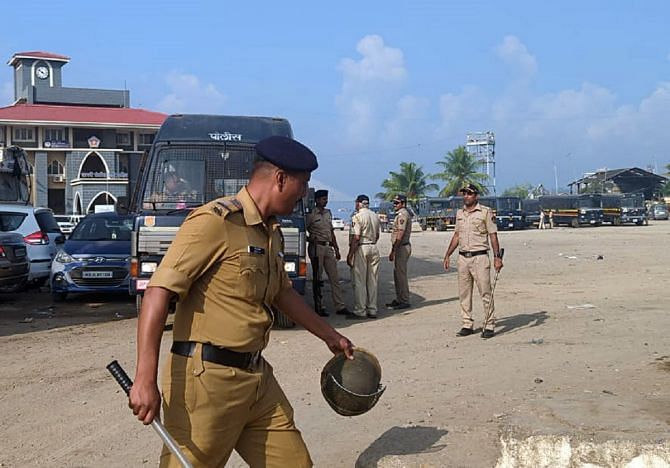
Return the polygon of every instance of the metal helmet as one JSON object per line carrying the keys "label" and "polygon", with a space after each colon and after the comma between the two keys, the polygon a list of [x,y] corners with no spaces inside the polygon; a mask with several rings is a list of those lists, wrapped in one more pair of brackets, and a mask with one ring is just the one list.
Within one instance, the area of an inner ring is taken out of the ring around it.
{"label": "metal helmet", "polygon": [[386,389],[381,383],[381,366],[373,354],[361,348],[354,348],[354,360],[347,359],[343,352],[333,356],[326,364],[321,374],[321,391],[328,404],[339,414],[346,416],[354,416],[362,414],[370,410],[377,402]]}

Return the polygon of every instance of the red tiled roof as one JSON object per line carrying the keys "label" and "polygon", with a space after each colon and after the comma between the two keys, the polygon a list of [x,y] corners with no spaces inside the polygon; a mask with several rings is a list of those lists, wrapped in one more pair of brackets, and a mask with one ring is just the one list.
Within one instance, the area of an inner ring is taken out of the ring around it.
{"label": "red tiled roof", "polygon": [[31,51],[27,52],[18,52],[14,54],[7,64],[12,65],[16,58],[30,58],[47,59],[63,61],[69,62],[71,58],[66,56],[42,51]]}
{"label": "red tiled roof", "polygon": [[112,126],[160,126],[167,117],[166,114],[141,109],[125,108],[115,108],[47,105],[25,104],[19,104],[0,108],[0,122],[11,123],[62,123],[84,125],[89,124],[97,126],[105,125]]}

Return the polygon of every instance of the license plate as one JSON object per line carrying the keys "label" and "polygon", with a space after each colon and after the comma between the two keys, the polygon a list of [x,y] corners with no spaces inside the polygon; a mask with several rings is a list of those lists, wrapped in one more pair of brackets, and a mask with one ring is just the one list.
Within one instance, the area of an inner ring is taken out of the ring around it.
{"label": "license plate", "polygon": [[508,226],[509,228],[513,228],[514,226],[514,224],[513,223],[509,223]]}
{"label": "license plate", "polygon": [[289,262],[284,264],[284,268],[286,272],[288,272],[292,273],[296,271],[296,264],[293,262]]}
{"label": "license plate", "polygon": [[638,221],[638,219],[637,218],[633,218],[632,222],[635,223],[639,222]]}
{"label": "license plate", "polygon": [[594,224],[597,222],[594,220],[590,220],[590,224]]}
{"label": "license plate", "polygon": [[141,291],[146,290],[150,280],[146,279],[142,279],[144,280],[137,280],[136,285],[136,289]]}
{"label": "license plate", "polygon": [[14,253],[16,257],[25,257],[26,255],[26,249],[24,248],[19,248],[15,249]]}
{"label": "license plate", "polygon": [[113,276],[113,272],[111,271],[85,271],[81,274],[83,278],[112,278]]}

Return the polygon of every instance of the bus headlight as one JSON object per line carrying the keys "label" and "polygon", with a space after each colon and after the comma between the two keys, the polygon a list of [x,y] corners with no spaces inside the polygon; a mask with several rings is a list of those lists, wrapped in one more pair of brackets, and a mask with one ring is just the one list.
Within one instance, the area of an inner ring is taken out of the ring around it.
{"label": "bus headlight", "polygon": [[580,214],[584,215],[586,214],[586,210],[582,209],[581,211],[580,209]]}
{"label": "bus headlight", "polygon": [[141,263],[141,273],[153,273],[155,272],[157,267],[157,263],[155,262],[145,262]]}

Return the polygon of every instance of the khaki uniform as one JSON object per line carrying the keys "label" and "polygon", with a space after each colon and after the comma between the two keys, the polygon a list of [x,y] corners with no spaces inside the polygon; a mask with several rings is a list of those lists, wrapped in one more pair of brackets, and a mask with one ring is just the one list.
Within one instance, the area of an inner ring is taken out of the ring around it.
{"label": "khaki uniform", "polygon": [[[273,217],[266,225],[247,191],[245,187],[233,198],[222,198],[209,203],[192,212],[183,223],[167,253],[151,280],[150,286],[166,288],[179,296],[173,328],[174,340],[197,342],[192,358],[171,353],[162,375],[163,409],[165,426],[194,465],[203,467],[224,466],[234,448],[250,466],[282,467],[291,466],[310,467],[312,463],[302,437],[293,420],[293,409],[273,376],[272,367],[262,357],[256,366],[244,370],[202,360],[202,344],[206,343],[240,352],[258,352],[267,345],[274,317],[269,307],[281,291],[292,286],[283,266],[282,240],[278,222]],[[178,467],[178,461],[164,447],[160,466]]]}
{"label": "khaki uniform", "polygon": [[378,216],[367,207],[361,207],[357,213],[352,217],[352,234],[360,237],[359,246],[355,253],[352,272],[354,293],[354,306],[353,313],[360,316],[368,314],[374,317],[377,313],[377,299],[378,291],[377,287],[380,261],[380,255],[376,244],[380,234],[380,224]]}
{"label": "khaki uniform", "polygon": [[409,304],[409,291],[407,270],[407,266],[411,251],[410,237],[411,233],[411,216],[409,212],[406,208],[401,208],[396,214],[393,222],[392,235],[392,242],[399,241],[399,244],[395,252],[394,263],[394,282],[396,294],[396,300],[403,304]]}
{"label": "khaki uniform", "polygon": [[483,255],[468,257],[461,255],[462,252],[477,252],[489,250],[489,234],[497,232],[495,217],[491,209],[478,203],[471,213],[461,208],[457,212],[455,229],[459,236],[458,277],[460,305],[463,328],[473,328],[472,305],[473,282],[476,284],[483,301],[484,313],[488,310],[490,304],[491,310],[489,322],[484,324],[484,328],[492,330],[495,328],[495,310],[492,302],[491,283],[490,273],[491,269],[491,262],[488,252]]}
{"label": "khaki uniform", "polygon": [[344,309],[346,307],[342,300],[342,295],[339,283],[339,279],[337,267],[337,261],[332,243],[332,214],[330,210],[325,208],[321,212],[317,207],[306,217],[306,228],[309,233],[310,243],[315,244],[313,249],[314,253],[318,260],[318,272],[316,276],[320,280],[322,276],[322,271],[325,270],[330,281],[332,300],[336,311]]}

